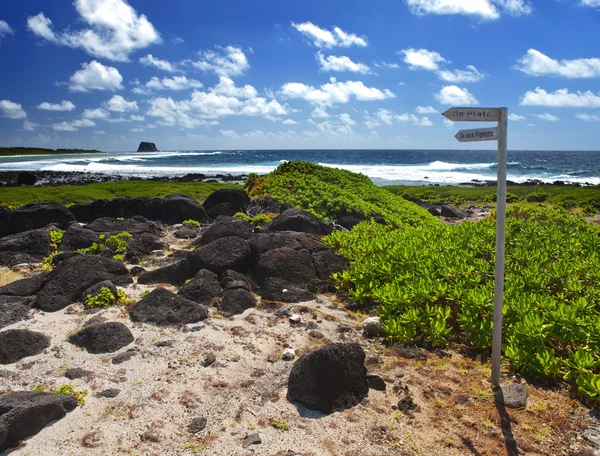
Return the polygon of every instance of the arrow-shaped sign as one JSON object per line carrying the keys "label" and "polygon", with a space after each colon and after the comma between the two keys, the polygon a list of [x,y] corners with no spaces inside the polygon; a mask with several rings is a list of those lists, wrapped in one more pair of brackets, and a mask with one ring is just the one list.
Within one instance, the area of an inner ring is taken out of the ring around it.
{"label": "arrow-shaped sign", "polygon": [[499,135],[498,134],[498,127],[494,127],[490,128],[474,129],[464,130],[460,130],[454,137],[460,142],[467,142],[484,141],[497,140]]}
{"label": "arrow-shaped sign", "polygon": [[454,122],[467,121],[494,122],[500,119],[500,108],[477,108],[457,107],[453,107],[442,113],[443,116]]}

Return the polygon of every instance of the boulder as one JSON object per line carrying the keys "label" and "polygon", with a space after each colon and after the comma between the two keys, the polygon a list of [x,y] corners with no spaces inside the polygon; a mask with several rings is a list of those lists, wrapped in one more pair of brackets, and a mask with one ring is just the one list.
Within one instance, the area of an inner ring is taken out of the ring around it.
{"label": "boulder", "polygon": [[42,286],[46,277],[49,273],[45,271],[29,278],[21,279],[10,283],[3,287],[0,287],[0,295],[27,297],[35,295]]}
{"label": "boulder", "polygon": [[4,296],[0,295],[0,329],[5,327],[13,323],[29,318],[29,310],[31,301],[28,297],[12,296]]}
{"label": "boulder", "polygon": [[363,321],[362,326],[363,326],[363,330],[366,336],[374,337],[382,335],[383,331],[382,330],[382,325],[381,320],[379,316],[375,316],[373,317],[369,317]]}
{"label": "boulder", "polygon": [[218,239],[231,236],[235,236],[247,240],[252,234],[254,230],[253,226],[245,220],[235,217],[220,216],[212,225],[211,224],[198,240],[193,242],[192,245],[205,245]]}
{"label": "boulder", "polygon": [[433,206],[430,206],[427,210],[430,214],[434,216],[439,217],[441,216],[441,213],[439,209]]}
{"label": "boulder", "polygon": [[251,216],[255,216],[259,214],[267,212],[270,213],[280,213],[280,204],[270,196],[264,196],[259,198],[253,198],[246,209],[246,213]]}
{"label": "boulder", "polygon": [[243,274],[233,270],[227,270],[219,276],[220,284],[223,289],[229,288],[230,285],[235,282],[244,282],[248,291],[251,291],[257,289],[257,285],[254,280],[249,277]]}
{"label": "boulder", "polygon": [[328,247],[323,244],[318,236],[304,233],[289,231],[284,232],[266,233],[256,233],[252,234],[248,241],[251,253],[251,262],[254,267],[257,265],[262,255],[267,251],[283,247],[290,248],[296,250],[306,250],[312,253],[324,250],[328,250]]}
{"label": "boulder", "polygon": [[75,345],[85,348],[88,352],[93,354],[112,353],[130,344],[134,341],[134,337],[128,327],[122,323],[118,322],[108,322],[88,326],[69,337],[69,341]]}
{"label": "boulder", "polygon": [[225,216],[230,217],[234,215],[239,212],[233,204],[229,202],[225,202],[216,205],[207,210],[207,213],[210,218],[215,219],[219,218],[221,216]]}
{"label": "boulder", "polygon": [[77,400],[73,395],[53,394],[44,392],[28,391],[21,391],[8,394],[0,395],[0,453],[18,446],[19,442],[40,432],[43,428],[52,423],[63,418],[69,412],[77,407]]}
{"label": "boulder", "polygon": [[96,232],[104,234],[107,236],[115,235],[124,232],[130,233],[134,238],[143,233],[149,233],[156,236],[161,236],[162,234],[160,227],[156,223],[143,219],[127,219],[121,220],[109,217],[103,217],[95,220],[91,223],[87,225],[87,228]]}
{"label": "boulder", "polygon": [[279,278],[270,277],[266,279],[261,289],[261,298],[264,300],[292,303],[304,302],[313,300],[317,297],[312,293],[304,289],[293,286]]}
{"label": "boulder", "polygon": [[332,230],[312,214],[300,209],[293,208],[285,211],[281,214],[273,219],[269,227],[269,231],[291,231],[302,232],[319,235],[329,234]]}
{"label": "boulder", "polygon": [[230,211],[239,212],[244,212],[245,207],[251,202],[244,190],[240,188],[229,188],[227,189],[223,189],[217,190],[210,194],[203,204],[203,207],[208,211],[220,204],[229,203]]}
{"label": "boulder", "polygon": [[367,218],[363,216],[362,217],[354,215],[348,215],[340,217],[336,220],[336,224],[337,224],[348,230],[350,230],[356,225],[361,222],[365,220],[367,220]]}
{"label": "boulder", "polygon": [[264,284],[267,278],[277,278],[291,285],[301,288],[306,287],[309,283],[317,278],[317,272],[314,265],[311,254],[305,250],[294,250],[288,247],[278,248],[279,249],[270,250],[263,254],[256,268],[256,276],[259,284]]}
{"label": "boulder", "polygon": [[291,401],[297,402],[310,409],[318,410],[327,414],[353,407],[362,401],[368,395],[367,370],[364,364],[365,354],[361,346],[355,343],[336,343],[324,346],[310,353],[303,355],[294,363],[289,376],[287,397]]}
{"label": "boulder", "polygon": [[50,346],[50,338],[41,333],[23,329],[13,329],[0,332],[0,364],[11,364],[16,362],[23,358],[36,355],[42,352]]}
{"label": "boulder", "polygon": [[520,409],[526,408],[528,399],[528,392],[526,386],[517,383],[513,384],[504,385],[497,389],[494,396],[496,402],[509,408]]}
{"label": "boulder", "polygon": [[147,271],[138,277],[137,283],[142,284],[166,283],[177,286],[181,286],[185,281],[194,276],[194,274],[197,270],[191,268],[189,261],[186,258],[177,262],[151,271]]}
{"label": "boulder", "polygon": [[118,198],[111,200],[98,200],[93,202],[91,206],[91,219],[94,220],[102,217],[123,218],[127,219],[136,216],[142,216],[150,220],[157,220],[161,219],[161,212],[160,208],[161,200],[158,198],[141,197],[139,198]]}
{"label": "boulder", "polygon": [[0,206],[0,238],[9,235],[11,231],[11,225],[12,211],[8,208]]}
{"label": "boulder", "polygon": [[163,241],[161,237],[150,233],[141,233],[130,238],[127,248],[125,258],[130,261],[149,254],[156,250],[160,250],[165,249],[168,245]]}
{"label": "boulder", "polygon": [[189,219],[198,221],[199,222],[208,222],[211,220],[203,206],[202,206],[195,200],[189,196],[178,194],[173,194],[171,195],[167,195],[162,201],[161,206],[162,220],[168,224],[177,224]]}
{"label": "boulder", "polygon": [[76,254],[58,264],[48,275],[43,286],[39,291],[34,302],[33,306],[45,311],[51,312],[59,310],[80,299],[84,291],[94,284],[107,280],[112,281],[116,286],[131,283],[132,279],[123,263],[110,259],[102,257]]}
{"label": "boulder", "polygon": [[205,269],[201,269],[192,280],[181,288],[177,294],[186,299],[208,306],[212,305],[216,297],[222,297],[222,291],[219,283],[217,274]]}
{"label": "boulder", "polygon": [[11,228],[11,233],[19,233],[44,227],[50,224],[55,224],[61,229],[66,229],[71,222],[75,220],[74,217],[65,206],[59,204],[49,203],[35,203],[23,206],[13,211],[12,215]]}
{"label": "boulder", "polygon": [[91,203],[77,203],[70,206],[69,210],[72,215],[77,222],[88,223],[92,221],[93,219],[91,215],[91,207],[92,207]]}
{"label": "boulder", "polygon": [[442,205],[441,210],[441,214],[443,217],[452,218],[461,218],[459,219],[465,218],[467,214],[465,214],[465,212],[460,209],[453,206],[447,205]]}
{"label": "boulder", "polygon": [[178,239],[192,239],[196,238],[199,232],[200,231],[196,228],[188,226],[183,226],[179,228],[174,232],[174,236]]}
{"label": "boulder", "polygon": [[0,239],[0,264],[10,266],[25,262],[37,262],[41,260],[50,253],[50,235],[46,230],[40,229],[25,231],[6,236]]}
{"label": "boulder", "polygon": [[83,228],[76,224],[71,224],[64,233],[62,240],[58,247],[57,251],[73,251],[90,247],[93,244],[102,242],[96,232],[90,229]]}
{"label": "boulder", "polygon": [[94,375],[93,371],[86,370],[82,368],[74,367],[76,368],[69,368],[65,371],[64,376],[69,379],[73,380],[81,378],[88,377]]}
{"label": "boulder", "polygon": [[35,174],[30,172],[24,171],[22,171],[18,173],[16,181],[18,186],[23,185],[27,185],[32,186],[37,182],[37,178]]}
{"label": "boulder", "polygon": [[100,293],[102,288],[108,288],[115,298],[117,295],[117,289],[111,280],[106,280],[93,285],[83,292],[81,296],[81,301],[85,303],[88,296],[96,296]]}
{"label": "boulder", "polygon": [[237,288],[239,289],[226,290],[223,294],[223,298],[220,307],[220,309],[224,316],[230,316],[240,314],[250,308],[256,307],[257,302],[253,295],[246,290]]}
{"label": "boulder", "polygon": [[208,317],[208,312],[205,306],[174,294],[168,290],[160,287],[155,289],[149,294],[136,303],[129,312],[131,320],[136,322],[151,323],[159,325],[178,325],[198,322]]}
{"label": "boulder", "polygon": [[338,273],[348,268],[348,262],[341,256],[336,254],[330,250],[323,250],[323,251],[312,253],[313,260],[317,273],[318,278],[324,281],[328,281],[333,273]]}
{"label": "boulder", "polygon": [[139,145],[137,152],[157,152],[159,151],[156,146],[155,143],[147,142],[141,142]]}
{"label": "boulder", "polygon": [[190,253],[187,258],[193,271],[198,271],[201,269],[207,269],[217,274],[224,272],[229,269],[240,272],[244,272],[248,269],[250,257],[250,250],[247,241],[241,238],[233,236],[218,239],[208,244],[199,247]]}

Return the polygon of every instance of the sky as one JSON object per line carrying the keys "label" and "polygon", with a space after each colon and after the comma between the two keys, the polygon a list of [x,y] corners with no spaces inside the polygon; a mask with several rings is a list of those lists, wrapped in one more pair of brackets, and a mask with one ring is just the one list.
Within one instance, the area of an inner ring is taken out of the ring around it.
{"label": "sky", "polygon": [[[108,151],[135,151],[140,141],[155,142],[160,150],[353,148],[360,149],[474,149],[473,144],[460,144],[453,138],[458,129],[482,127],[486,124],[450,123],[440,113],[453,106],[507,107],[509,112],[508,147],[512,150],[600,150],[600,0],[322,0],[284,1],[280,0],[199,2],[195,0],[30,0],[23,2],[0,0],[0,129],[0,146],[32,146],[54,148],[92,148]],[[480,142],[476,148],[496,148],[495,142]]]}

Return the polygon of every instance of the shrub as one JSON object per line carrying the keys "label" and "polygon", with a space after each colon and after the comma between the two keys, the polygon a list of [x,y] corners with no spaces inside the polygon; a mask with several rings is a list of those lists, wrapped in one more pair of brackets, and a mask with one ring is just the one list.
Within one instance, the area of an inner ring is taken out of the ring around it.
{"label": "shrub", "polygon": [[125,232],[121,232],[106,239],[106,245],[116,254],[122,254],[126,252],[128,245],[129,241],[132,237],[131,233]]}
{"label": "shrub", "polygon": [[260,227],[267,224],[271,223],[272,219],[271,217],[265,214],[259,214],[253,217],[241,212],[237,212],[233,217],[241,218],[249,222],[255,227]]}
{"label": "shrub", "polygon": [[182,222],[183,225],[194,227],[199,227],[202,225],[197,220],[189,219]]}
{"label": "shrub", "polygon": [[90,308],[101,307],[108,308],[114,305],[119,306],[125,306],[127,303],[126,293],[121,290],[117,290],[116,297],[108,287],[102,287],[97,295],[87,295],[85,301],[85,305]]}

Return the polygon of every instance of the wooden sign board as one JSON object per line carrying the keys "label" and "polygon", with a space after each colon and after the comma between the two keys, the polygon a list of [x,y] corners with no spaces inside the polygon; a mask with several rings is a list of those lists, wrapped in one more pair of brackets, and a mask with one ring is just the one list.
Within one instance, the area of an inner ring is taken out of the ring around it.
{"label": "wooden sign board", "polygon": [[443,116],[454,122],[468,121],[491,122],[496,122],[500,120],[500,108],[477,108],[453,107],[442,113]]}
{"label": "wooden sign board", "polygon": [[498,130],[497,126],[492,128],[473,129],[467,130],[460,130],[454,137],[460,142],[467,142],[486,141],[497,140],[499,135],[498,134]]}

